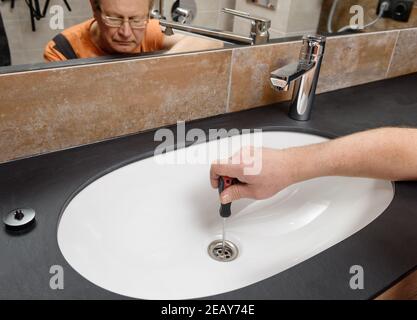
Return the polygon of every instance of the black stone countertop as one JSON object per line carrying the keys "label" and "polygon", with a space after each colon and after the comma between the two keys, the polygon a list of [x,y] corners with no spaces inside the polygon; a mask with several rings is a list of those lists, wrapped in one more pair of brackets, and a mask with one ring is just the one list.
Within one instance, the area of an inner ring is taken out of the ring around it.
{"label": "black stone countertop", "polygon": [[[2,214],[18,208],[31,207],[37,211],[37,223],[34,229],[25,234],[12,234],[4,228],[0,228],[0,299],[125,299],[93,284],[82,277],[66,262],[59,249],[57,241],[57,228],[60,215],[64,205],[73,194],[88,182],[130,162],[149,157],[159,142],[153,142],[154,130],[92,145],[80,147],[0,165],[0,209]],[[417,267],[417,182],[395,182],[395,197],[389,208],[373,222],[357,233],[323,252],[289,269],[263,281],[241,289],[209,298],[218,299],[366,299],[373,298],[399,280]],[[186,129],[196,127],[206,130],[210,128],[262,128],[268,130],[287,130],[305,132],[331,137],[341,136],[355,132],[383,126],[406,126],[417,127],[417,74],[368,84],[323,94],[317,96],[312,120],[308,122],[295,122],[286,116],[288,107],[286,103],[195,121],[188,124]],[[348,271],[352,265],[361,265],[365,272],[365,289],[353,290],[348,286],[351,275]],[[51,290],[49,284],[51,276],[50,267],[54,265],[61,265],[64,271],[64,290]]]}

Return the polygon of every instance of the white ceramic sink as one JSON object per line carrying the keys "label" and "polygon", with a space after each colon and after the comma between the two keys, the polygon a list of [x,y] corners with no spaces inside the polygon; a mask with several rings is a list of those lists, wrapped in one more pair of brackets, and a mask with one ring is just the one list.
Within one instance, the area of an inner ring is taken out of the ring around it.
{"label": "white ceramic sink", "polygon": [[[124,296],[147,299],[184,299],[210,296],[241,288],[277,274],[323,251],[365,227],[381,214],[392,201],[394,193],[391,182],[368,179],[339,177],[327,177],[312,180],[291,186],[270,199],[262,201],[241,200],[232,204],[232,216],[227,223],[227,236],[239,247],[239,256],[233,262],[218,262],[209,257],[207,250],[212,241],[221,237],[222,221],[219,215],[218,193],[209,186],[209,164],[160,165],[154,157],[128,165],[110,173],[95,181],[75,196],[63,212],[58,229],[58,242],[63,255],[71,266],[88,280],[101,287]],[[323,142],[325,138],[306,134],[286,132],[265,132],[263,136],[263,146],[281,148]],[[170,156],[200,151],[206,148],[217,148],[218,143],[210,142],[158,156],[158,161]],[[229,139],[220,140],[220,146],[227,143]],[[240,148],[239,144],[235,143],[232,152]],[[228,156],[227,151],[219,156]]]}

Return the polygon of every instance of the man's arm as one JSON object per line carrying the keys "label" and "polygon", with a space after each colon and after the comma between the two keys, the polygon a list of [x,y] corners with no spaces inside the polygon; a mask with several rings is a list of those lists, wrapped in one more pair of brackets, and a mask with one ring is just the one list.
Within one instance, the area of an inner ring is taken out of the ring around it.
{"label": "man's arm", "polygon": [[[317,150],[312,146],[306,148],[306,156],[314,154],[317,164],[322,164],[322,168],[309,168],[310,173],[306,173],[306,177],[331,176],[342,176],[365,177],[395,181],[402,180],[412,180],[417,179],[417,129],[401,128],[382,128],[358,133],[330,141],[321,146],[317,146]],[[321,154],[317,152],[321,150]]]}
{"label": "man's arm", "polygon": [[[229,187],[221,194],[221,202],[226,203],[242,198],[264,199],[270,197],[290,185],[299,182],[323,176],[341,176],[364,177],[396,181],[401,180],[417,180],[417,129],[395,128],[382,128],[358,133],[323,143],[281,150],[269,149],[262,149],[262,168],[259,175],[244,175],[245,161],[240,161],[240,164],[232,164],[232,160],[227,164],[213,164],[210,175],[212,187],[217,188],[218,176],[230,176],[238,179],[243,183]],[[241,158],[245,155],[241,152],[233,156]]]}
{"label": "man's arm", "polygon": [[67,59],[59,51],[54,48],[55,47],[55,43],[52,39],[51,41],[49,41],[45,48],[44,53],[44,58],[46,62],[62,61],[66,61]]}
{"label": "man's arm", "polygon": [[210,39],[193,36],[184,35],[180,34],[175,34],[171,36],[164,36],[163,43],[163,49],[168,50],[166,53],[169,54],[176,53],[180,53],[194,51],[201,51],[206,50],[223,48],[224,46],[223,42],[214,39]]}

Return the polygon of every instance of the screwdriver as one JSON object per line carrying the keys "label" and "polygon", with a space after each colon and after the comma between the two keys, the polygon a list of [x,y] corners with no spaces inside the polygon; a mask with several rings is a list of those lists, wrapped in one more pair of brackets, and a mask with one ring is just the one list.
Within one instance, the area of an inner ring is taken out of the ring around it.
{"label": "screwdriver", "polygon": [[[219,211],[220,215],[223,219],[223,223],[222,242],[222,254],[224,255],[225,242],[226,236],[226,222],[227,218],[231,216],[231,203],[227,203],[229,204],[221,204]],[[225,189],[226,189],[232,185],[236,184],[239,182],[237,179],[224,176],[219,178],[218,189],[220,195]]]}

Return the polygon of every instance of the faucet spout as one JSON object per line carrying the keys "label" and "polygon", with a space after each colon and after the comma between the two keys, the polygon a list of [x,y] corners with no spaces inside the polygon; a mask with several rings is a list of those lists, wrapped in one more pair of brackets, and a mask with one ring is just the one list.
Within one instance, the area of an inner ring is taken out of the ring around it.
{"label": "faucet spout", "polygon": [[192,33],[211,37],[225,41],[231,41],[242,44],[253,44],[252,38],[248,37],[241,36],[236,34],[224,31],[220,31],[207,28],[203,27],[191,26],[191,25],[174,22],[169,22],[165,20],[160,20],[159,24],[167,29],[169,33],[165,32],[166,35],[171,35],[172,29],[175,29]]}
{"label": "faucet spout", "polygon": [[250,37],[242,36],[231,32],[211,29],[209,28],[197,26],[192,26],[188,24],[181,23],[169,22],[164,19],[160,19],[160,25],[165,28],[165,35],[172,35],[173,33],[172,29],[176,29],[201,35],[208,36],[225,41],[230,41],[235,43],[252,45],[259,44],[264,44],[269,42],[269,29],[271,26],[271,21],[268,19],[252,15],[248,13],[227,8],[223,8],[222,12],[250,20],[252,25]]}
{"label": "faucet spout", "polygon": [[316,64],[315,61],[307,64],[299,63],[292,63],[276,70],[271,72],[271,76],[270,80],[273,88],[278,91],[288,91],[291,83],[296,80],[303,76],[314,68]]}
{"label": "faucet spout", "polygon": [[294,89],[289,116],[294,119],[300,121],[306,121],[310,119],[313,104],[322,61],[325,47],[326,38],[322,36],[304,36],[302,40],[303,42],[298,62],[289,64],[271,72],[270,77],[270,82],[273,88],[278,91],[288,91],[292,82],[294,85]]}

